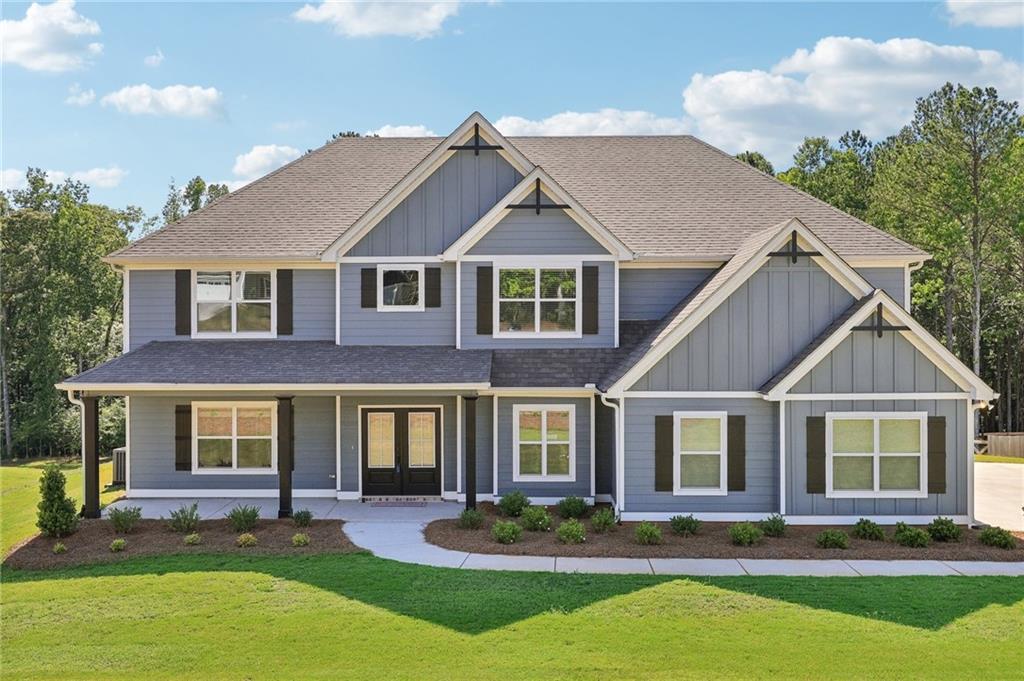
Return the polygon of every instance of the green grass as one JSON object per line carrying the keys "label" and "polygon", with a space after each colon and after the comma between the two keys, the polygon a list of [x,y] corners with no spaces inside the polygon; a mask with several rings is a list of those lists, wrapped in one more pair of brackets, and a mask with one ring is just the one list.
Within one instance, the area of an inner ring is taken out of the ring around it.
{"label": "green grass", "polygon": [[975,457],[975,461],[981,463],[1005,463],[1024,464],[1024,457],[997,456],[976,454]]}
{"label": "green grass", "polygon": [[751,578],[678,579],[648,576],[476,572],[413,566],[357,554],[301,557],[171,556],[49,572],[5,572],[2,593],[4,625],[0,634],[4,678],[231,678],[235,679],[366,678],[524,679],[529,678],[905,678],[1008,678],[1018,675],[1024,660],[1024,579],[1007,577],[813,578]]}
{"label": "green grass", "polygon": [[[51,460],[37,459],[24,463],[0,466],[0,555],[5,555],[13,546],[37,533],[36,522],[36,512],[39,499],[39,479],[43,466]],[[77,460],[71,461],[61,460],[61,468],[66,478],[66,486],[69,496],[76,500],[76,505],[80,506],[82,497],[83,473],[81,463]],[[100,478],[101,490],[107,489],[112,479],[112,464],[108,461],[100,464]],[[124,493],[118,489],[101,493],[101,504],[106,505]]]}

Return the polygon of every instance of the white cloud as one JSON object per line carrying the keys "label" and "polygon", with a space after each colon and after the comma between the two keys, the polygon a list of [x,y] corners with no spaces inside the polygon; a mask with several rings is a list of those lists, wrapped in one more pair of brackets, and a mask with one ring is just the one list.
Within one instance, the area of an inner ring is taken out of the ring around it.
{"label": "white cloud", "polygon": [[165,57],[160,48],[157,48],[155,53],[145,57],[143,61],[146,66],[154,68],[159,67],[165,59]]}
{"label": "white cloud", "polygon": [[304,119],[293,119],[295,120],[290,120],[275,122],[272,127],[275,131],[282,132],[292,132],[304,128],[309,123]]}
{"label": "white cloud", "polygon": [[1017,0],[1002,1],[998,2],[971,0],[947,0],[946,7],[949,17],[950,23],[954,25],[973,25],[981,27],[992,27],[999,28],[1012,27],[1024,25],[1024,4]]}
{"label": "white cloud", "polygon": [[76,13],[74,0],[60,0],[48,5],[30,4],[22,20],[0,20],[0,42],[2,46],[2,61],[19,65],[29,70],[59,72],[82,68],[88,64],[92,58],[102,52],[102,44],[90,41],[88,37],[98,35],[101,31],[99,24]]}
{"label": "white cloud", "polygon": [[265,174],[298,157],[301,153],[298,149],[288,146],[272,144],[268,145],[255,145],[247,152],[236,157],[235,163],[232,172],[242,180],[249,181]]}
{"label": "white cloud", "polygon": [[[69,173],[61,170],[46,170],[45,173],[49,182],[53,184],[60,184],[69,179],[87,184],[92,188],[102,188],[106,189],[118,187],[128,172],[116,166],[107,168],[99,167]],[[0,182],[4,191],[24,189],[27,185],[25,170],[13,169],[4,169],[0,174]]]}
{"label": "white cloud", "polygon": [[504,134],[512,136],[535,135],[545,136],[566,135],[637,135],[684,134],[690,132],[690,123],[682,118],[660,117],[647,111],[627,111],[611,108],[606,108],[595,112],[579,112],[567,111],[539,120],[532,120],[516,116],[505,116],[495,121],[495,127]]}
{"label": "white cloud", "polygon": [[445,21],[458,13],[460,2],[322,2],[317,5],[307,4],[295,12],[292,17],[300,21],[329,24],[340,35],[351,37],[367,37],[388,35],[410,37],[420,39],[435,36],[440,32]]}
{"label": "white cloud", "polygon": [[0,171],[0,191],[19,190],[24,189],[27,185],[26,174],[24,170],[11,168],[7,168]]}
{"label": "white cloud", "polygon": [[74,83],[69,89],[68,97],[64,100],[66,104],[82,107],[89,106],[95,99],[95,92],[91,89],[83,90],[78,83]]}
{"label": "white cloud", "polygon": [[112,106],[120,112],[137,115],[141,114],[173,116],[195,118],[216,116],[220,113],[222,104],[222,93],[213,87],[173,85],[158,89],[146,84],[125,87],[104,96],[100,102],[105,106]]}
{"label": "white cloud", "polygon": [[367,131],[365,135],[377,135],[381,137],[430,137],[435,136],[434,132],[426,126],[422,125],[385,125],[375,130]]}
{"label": "white cloud", "polygon": [[214,184],[225,184],[228,188],[229,192],[233,192],[243,187],[252,182],[255,178],[249,178],[251,179],[231,180],[222,180]]}

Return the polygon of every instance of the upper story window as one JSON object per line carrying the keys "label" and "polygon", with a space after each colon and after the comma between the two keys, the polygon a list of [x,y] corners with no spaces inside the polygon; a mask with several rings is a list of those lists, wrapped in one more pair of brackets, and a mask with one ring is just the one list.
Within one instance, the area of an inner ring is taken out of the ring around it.
{"label": "upper story window", "polygon": [[275,271],[226,270],[222,271],[195,271],[194,276],[194,290],[195,310],[193,328],[194,335],[211,337],[241,335],[273,336],[275,329],[274,296],[276,285]]}
{"label": "upper story window", "polygon": [[927,496],[926,486],[927,474],[926,468],[927,412],[833,412],[826,415],[826,497],[833,498],[919,498]]}
{"label": "upper story window", "polygon": [[495,267],[497,303],[495,307],[495,336],[543,335],[549,337],[580,337],[580,307],[578,299],[578,285],[581,269],[579,265],[568,267],[535,268],[531,267]]}
{"label": "upper story window", "polygon": [[423,289],[424,275],[424,265],[404,264],[400,265],[380,265],[377,269],[377,311],[424,311],[424,293]]}
{"label": "upper story window", "polygon": [[727,412],[690,412],[674,412],[674,495],[727,495]]}

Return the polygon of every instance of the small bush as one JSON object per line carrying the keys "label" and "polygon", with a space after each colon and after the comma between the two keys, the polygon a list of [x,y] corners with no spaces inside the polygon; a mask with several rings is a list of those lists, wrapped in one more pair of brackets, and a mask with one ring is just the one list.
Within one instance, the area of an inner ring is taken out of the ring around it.
{"label": "small bush", "polygon": [[293,535],[291,539],[293,547],[304,547],[310,545],[310,539],[308,534],[301,533],[297,533]]}
{"label": "small bush", "polygon": [[988,527],[979,532],[979,541],[983,544],[1004,549],[1011,550],[1016,547],[1016,538],[1008,531],[999,527]]}
{"label": "small bush", "polygon": [[522,513],[530,504],[528,497],[521,490],[514,490],[504,495],[503,495],[498,503],[498,507],[502,515],[509,517],[519,517]]}
{"label": "small bush", "polygon": [[962,528],[954,523],[953,519],[946,517],[938,517],[929,524],[927,531],[933,540],[939,542],[959,542],[962,534]]}
{"label": "small bush", "polygon": [[198,529],[198,525],[200,518],[198,510],[198,502],[188,505],[181,505],[176,511],[171,511],[168,523],[169,528],[174,532],[187,533],[193,533]]}
{"label": "small bush", "polygon": [[615,513],[609,508],[605,507],[595,511],[591,518],[591,526],[594,531],[598,533],[604,533],[613,530],[616,524]]}
{"label": "small bush", "polygon": [[200,545],[202,541],[200,534],[196,533],[189,533],[184,538],[184,544],[190,546]]}
{"label": "small bush", "polygon": [[557,505],[557,511],[559,516],[566,519],[578,519],[585,516],[588,507],[586,502],[583,498],[576,496],[569,496],[560,500]]}
{"label": "small bush", "polygon": [[828,549],[847,549],[849,545],[849,540],[848,536],[844,531],[836,529],[826,529],[817,535],[816,540],[816,544],[819,548]]}
{"label": "small bush", "polygon": [[67,546],[61,542],[56,542],[52,548],[52,552],[57,555],[62,554],[67,552]]}
{"label": "small bush", "polygon": [[702,522],[691,514],[686,516],[677,515],[670,518],[670,525],[674,533],[680,536],[689,536],[694,535],[698,532]]}
{"label": "small bush", "polygon": [[115,552],[115,553],[124,551],[127,545],[127,541],[122,538],[117,538],[112,541],[109,548],[111,552]]}
{"label": "small bush", "polygon": [[521,515],[522,527],[528,531],[547,531],[551,529],[551,518],[546,509],[541,506],[530,506],[523,511]]}
{"label": "small bush", "polygon": [[74,501],[67,496],[65,488],[66,480],[64,475],[57,464],[51,463],[44,466],[39,485],[41,499],[38,503],[37,526],[44,535],[57,538],[69,535],[76,531],[79,519],[75,507]]}
{"label": "small bush", "polygon": [[292,517],[294,524],[298,527],[308,527],[311,525],[313,518],[313,513],[307,509],[303,509],[293,513]]}
{"label": "small bush", "polygon": [[740,546],[751,546],[760,542],[763,538],[764,534],[762,530],[751,522],[740,522],[730,526],[728,531],[733,544]]}
{"label": "small bush", "polygon": [[522,533],[522,529],[519,525],[512,521],[498,521],[492,527],[491,532],[492,536],[498,543],[505,544],[513,544],[521,538]]}
{"label": "small bush", "polygon": [[928,546],[931,540],[930,535],[924,529],[909,526],[901,522],[896,524],[896,530],[894,534],[894,541],[902,546],[914,548],[923,548]]}
{"label": "small bush", "polygon": [[864,540],[877,541],[882,541],[885,537],[883,528],[875,522],[865,518],[860,518],[854,526],[851,533],[856,538]]}
{"label": "small bush", "polygon": [[759,526],[762,531],[766,536],[773,537],[780,537],[784,536],[786,529],[786,520],[779,514],[773,514],[764,520],[760,521]]}
{"label": "small bush", "polygon": [[462,529],[478,529],[482,526],[484,519],[484,514],[480,511],[476,509],[466,509],[461,512],[457,522],[457,526]]}
{"label": "small bush", "polygon": [[254,547],[258,544],[256,536],[250,533],[243,533],[238,536],[236,540],[236,545],[243,548]]}
{"label": "small bush", "polygon": [[260,516],[260,510],[258,506],[242,505],[237,505],[226,515],[232,527],[235,532],[246,533],[255,528]]}
{"label": "small bush", "polygon": [[125,534],[130,533],[133,528],[141,518],[142,512],[140,507],[135,506],[120,508],[111,508],[108,513],[108,517],[116,533],[121,534]]}
{"label": "small bush", "polygon": [[650,522],[644,521],[635,526],[634,537],[636,543],[643,545],[660,545],[663,541],[662,533],[660,527]]}
{"label": "small bush", "polygon": [[568,519],[561,523],[556,530],[556,534],[559,540],[564,544],[580,544],[585,542],[586,536],[584,525],[578,519]]}

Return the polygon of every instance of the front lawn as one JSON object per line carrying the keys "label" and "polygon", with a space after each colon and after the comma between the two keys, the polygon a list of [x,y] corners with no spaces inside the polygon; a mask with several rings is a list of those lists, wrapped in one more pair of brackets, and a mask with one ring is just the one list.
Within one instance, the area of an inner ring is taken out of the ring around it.
{"label": "front lawn", "polygon": [[750,578],[679,579],[649,576],[477,572],[423,567],[387,561],[361,554],[292,557],[203,555],[148,558],[48,572],[5,571],[2,598],[4,625],[0,634],[5,678],[268,678],[443,678],[447,679],[784,677],[789,678],[1010,678],[1024,666],[1024,579],[1007,577],[819,578]]}
{"label": "front lawn", "polygon": [[979,463],[1001,463],[1024,464],[1024,457],[999,456],[976,454],[975,457],[975,461]]}

